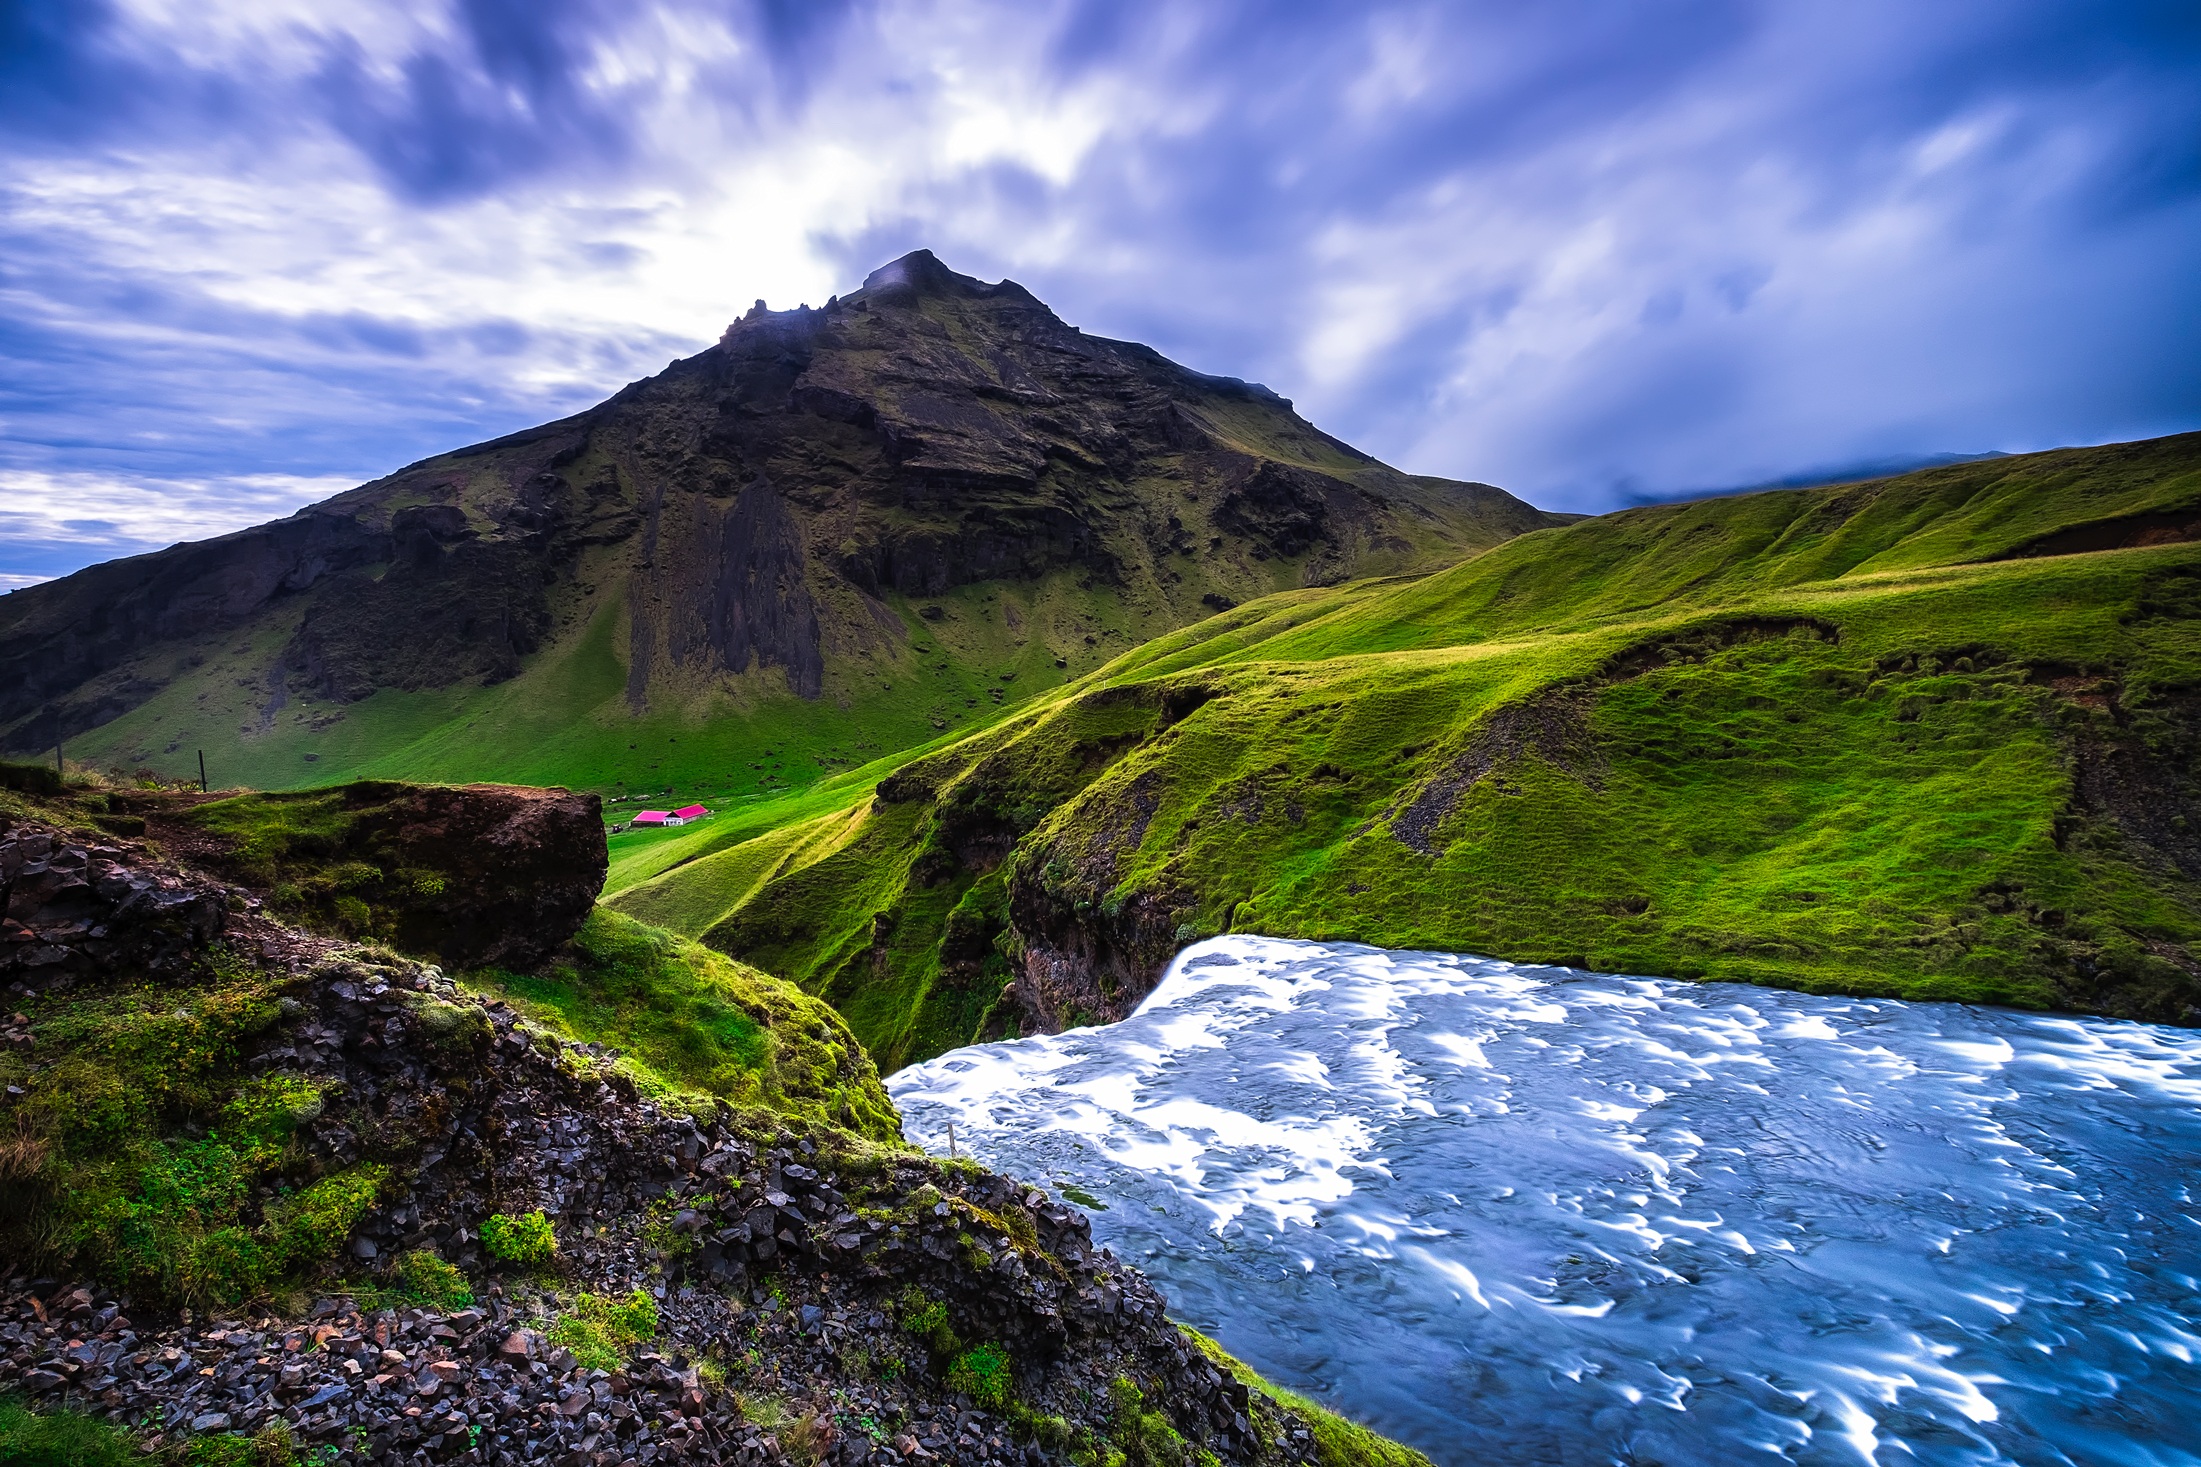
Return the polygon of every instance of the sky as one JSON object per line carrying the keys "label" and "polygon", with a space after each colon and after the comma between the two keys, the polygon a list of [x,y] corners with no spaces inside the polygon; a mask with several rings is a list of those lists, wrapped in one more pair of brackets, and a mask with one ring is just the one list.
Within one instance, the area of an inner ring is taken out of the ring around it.
{"label": "sky", "polygon": [[1267,382],[1320,426],[1407,470],[1498,483],[1545,507],[1586,511],[1942,453],[2013,452],[2201,429],[2201,7],[2188,0],[1485,0],[1446,4],[1305,0],[343,0],[0,0],[0,588],[266,520],[436,452],[575,411],[709,343],[757,297],[779,309],[851,289],[877,264],[923,245],[966,274],[1018,280],[1087,332],[1145,341],[1195,369]]}

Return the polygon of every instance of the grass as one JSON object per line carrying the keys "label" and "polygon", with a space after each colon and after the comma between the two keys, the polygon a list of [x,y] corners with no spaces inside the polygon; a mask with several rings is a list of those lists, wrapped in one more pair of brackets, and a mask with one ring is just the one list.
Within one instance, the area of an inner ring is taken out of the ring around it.
{"label": "grass", "polygon": [[831,663],[820,699],[799,699],[763,676],[712,687],[667,686],[638,712],[626,696],[624,604],[603,598],[507,682],[418,690],[384,689],[352,704],[334,705],[294,692],[269,716],[268,673],[296,632],[295,619],[275,616],[215,645],[177,644],[159,650],[143,672],[162,689],[123,716],[71,741],[70,755],[105,766],[194,777],[202,748],[215,786],[282,790],[364,779],[435,781],[491,780],[596,791],[614,816],[675,795],[724,809],[779,799],[894,752],[974,729],[1191,615],[1157,599],[1096,591],[1079,572],[1056,571],[1030,582],[987,582],[923,598],[943,614],[933,622],[899,597],[891,598],[900,633]]}
{"label": "grass", "polygon": [[974,1404],[984,1409],[998,1411],[1006,1406],[1012,1395],[1014,1384],[1010,1356],[998,1345],[987,1341],[955,1357],[948,1367],[946,1382],[950,1390],[969,1397]]}
{"label": "grass", "polygon": [[296,1127],[319,1113],[323,1098],[310,1082],[287,1076],[250,1077],[237,1066],[240,1044],[279,1020],[279,981],[218,952],[184,984],[141,984],[93,994],[48,994],[28,1004],[39,1040],[36,1060],[18,1050],[0,1058],[0,1077],[18,1092],[4,1118],[16,1136],[6,1152],[0,1235],[12,1255],[100,1276],[157,1300],[229,1304],[262,1293],[334,1256],[376,1196],[387,1174],[372,1164],[317,1175],[289,1145]]}
{"label": "grass", "polygon": [[1304,1418],[1315,1439],[1316,1461],[1323,1467],[1429,1467],[1428,1459],[1418,1452],[1388,1440],[1298,1394],[1273,1385],[1200,1332],[1182,1325],[1178,1326],[1209,1360],[1250,1389]]}
{"label": "grass", "polygon": [[577,1296],[574,1307],[562,1315],[547,1333],[550,1341],[571,1351],[582,1369],[611,1371],[619,1368],[637,1345],[657,1334],[660,1314],[655,1299],[640,1287],[623,1299],[583,1292]]}
{"label": "grass", "polygon": [[970,739],[902,761],[842,810],[726,847],[615,894],[609,904],[623,912],[681,924],[712,946],[735,952],[833,1002],[885,1069],[955,1046],[985,1028],[1011,972],[1009,956],[996,943],[1007,926],[1006,887],[983,867],[989,853],[997,862],[1020,836],[1171,715],[1163,691],[1135,688],[1060,692]]}
{"label": "grass", "polygon": [[2201,917],[2192,772],[2201,756],[2201,550],[2182,542],[2042,557],[2029,551],[2201,504],[2201,435],[1958,466],[1887,481],[1648,508],[1530,534],[1437,576],[1277,594],[1147,644],[967,738],[920,754],[776,828],[749,827],[611,897],[832,1000],[888,1070],[1025,1021],[1002,992],[1032,950],[1083,954],[1098,1010],[1129,1004],[1140,980],[1188,940],[1231,930],[1482,953],[1656,975],[2103,1012],[2186,1023],[2201,1015]]}
{"label": "grass", "polygon": [[12,1395],[0,1395],[0,1467],[126,1467],[139,1456],[130,1433],[102,1420],[74,1411],[37,1412]]}
{"label": "grass", "polygon": [[498,1213],[485,1220],[480,1231],[481,1240],[485,1251],[498,1260],[524,1267],[534,1267],[547,1264],[557,1253],[557,1242],[553,1225],[540,1209],[516,1216]]}
{"label": "grass", "polygon": [[561,956],[539,975],[483,970],[466,975],[470,985],[506,997],[536,1022],[572,1038],[614,1046],[624,1052],[624,1063],[660,1092],[686,1092],[842,1127],[876,1140],[899,1141],[899,1121],[872,1062],[832,1008],[745,964],[601,907],[592,913]]}
{"label": "grass", "polygon": [[475,1296],[471,1285],[460,1270],[430,1250],[414,1250],[399,1256],[391,1270],[391,1285],[396,1292],[405,1298],[448,1310],[464,1308],[474,1302]]}

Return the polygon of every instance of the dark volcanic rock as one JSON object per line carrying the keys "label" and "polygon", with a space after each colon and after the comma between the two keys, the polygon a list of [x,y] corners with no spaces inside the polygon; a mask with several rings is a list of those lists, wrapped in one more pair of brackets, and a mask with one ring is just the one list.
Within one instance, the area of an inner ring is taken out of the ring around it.
{"label": "dark volcanic rock", "polygon": [[[379,931],[396,947],[461,966],[534,967],[571,936],[590,912],[609,865],[599,796],[499,785],[421,786],[369,781],[299,794],[255,794],[173,810],[153,807],[152,830],[213,868],[255,885],[296,894],[287,898],[319,925],[344,927],[341,903],[347,895],[366,904]],[[326,874],[347,868],[364,873],[332,885]],[[328,815],[309,822],[292,818],[303,807]]]}
{"label": "dark volcanic rock", "polygon": [[442,876],[442,891],[417,897],[402,909],[395,935],[404,950],[436,954],[451,964],[531,968],[570,937],[591,910],[609,865],[600,799],[596,795],[510,786],[417,787],[361,811],[354,827],[362,847],[394,858],[399,865],[434,870]]}
{"label": "dark volcanic rock", "polygon": [[46,986],[92,973],[132,969],[155,975],[173,974],[225,930],[229,893],[218,883],[172,868],[145,865],[117,846],[72,840],[60,830],[0,817],[0,983],[27,978]]}
{"label": "dark volcanic rock", "polygon": [[[1190,371],[1139,345],[1090,336],[1065,323],[1021,286],[962,277],[920,250],[819,309],[749,312],[714,346],[572,418],[427,460],[271,525],[100,567],[0,599],[0,746],[39,750],[108,721],[176,683],[238,677],[197,669],[243,658],[266,702],[253,735],[309,700],[339,708],[383,688],[416,689],[509,679],[537,652],[603,616],[619,618],[632,706],[743,681],[813,699],[829,693],[835,667],[892,660],[911,638],[891,599],[1062,574],[1143,637],[1199,619],[1210,605],[1288,586],[1439,565],[1557,520],[1490,486],[1405,476],[1315,430],[1266,387]],[[1058,639],[1082,638],[1091,619],[1059,609]]]}
{"label": "dark volcanic rock", "polygon": [[[469,994],[435,968],[288,930],[245,911],[225,935],[231,961],[248,958],[281,996],[240,1040],[231,1063],[265,1091],[313,1092],[259,1196],[275,1213],[316,1178],[380,1169],[372,1204],[327,1249],[291,1312],[270,1304],[178,1314],[171,1300],[119,1296],[98,1281],[32,1277],[20,1211],[0,1208],[11,1276],[0,1287],[0,1391],[98,1414],[145,1434],[153,1451],[220,1434],[283,1431],[329,1465],[406,1461],[608,1467],[618,1463],[1050,1463],[1097,1460],[1112,1443],[1167,1452],[1137,1460],[1301,1464],[1316,1459],[1307,1422],[1223,1372],[1172,1322],[1151,1283],[1092,1242],[1083,1214],[1025,1183],[819,1126],[709,1103],[691,1112],[645,1094],[613,1054],[544,1030],[505,1003]],[[396,841],[507,843],[556,802],[516,805],[505,791],[430,791],[375,807]],[[656,1327],[611,1369],[591,1368],[565,1333],[580,1294],[648,1302]],[[498,1263],[481,1241],[490,1216],[541,1211],[556,1230],[556,1257],[528,1269]],[[476,1302],[436,1307],[368,1292],[401,1284],[424,1251],[466,1272]],[[972,1346],[990,1347],[1011,1376],[1016,1412],[969,1399],[955,1365]],[[0,1036],[41,1064],[68,1027],[49,992]],[[72,845],[28,824],[12,832],[22,871],[73,866]],[[115,864],[116,879],[162,890],[175,873],[146,870],[142,854]],[[84,952],[86,981],[141,980]],[[20,1103],[14,1088],[0,1098],[0,1125]]]}

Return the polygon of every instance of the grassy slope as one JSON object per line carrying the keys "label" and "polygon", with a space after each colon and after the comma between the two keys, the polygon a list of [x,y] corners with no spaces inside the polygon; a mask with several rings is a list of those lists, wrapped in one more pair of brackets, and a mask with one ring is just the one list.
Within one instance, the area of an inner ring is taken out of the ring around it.
{"label": "grassy slope", "polygon": [[1315,1439],[1316,1461],[1323,1467],[1429,1467],[1428,1459],[1415,1450],[1388,1440],[1298,1394],[1273,1385],[1201,1332],[1180,1324],[1180,1329],[1211,1361],[1249,1388],[1300,1414],[1308,1422]]}
{"label": "grassy slope", "polygon": [[387,689],[339,710],[299,699],[267,717],[266,666],[295,630],[292,620],[272,620],[211,649],[176,654],[208,658],[137,708],[68,746],[71,759],[195,778],[197,750],[206,748],[215,785],[287,790],[359,778],[509,782],[592,790],[628,809],[674,795],[719,806],[780,796],[899,749],[990,722],[1002,708],[1091,669],[1136,640],[1139,616],[1086,614],[1107,604],[1059,574],[1030,587],[998,583],[958,588],[925,603],[944,608],[937,624],[902,606],[911,640],[837,669],[818,703],[773,690],[775,674],[742,687],[654,699],[651,711],[637,716],[626,701],[625,614],[618,604],[600,606],[507,682],[408,692]]}
{"label": "grassy slope", "polygon": [[[1162,911],[1169,942],[1226,928],[1478,951],[1631,971],[2184,1017],[2194,1000],[2201,908],[2193,884],[2116,812],[2076,793],[2077,770],[2187,748],[2201,669],[2194,605],[2201,551],[2189,543],[2042,558],[1998,559],[2070,526],[2201,505],[2201,438],[1955,466],[1885,482],[1641,509],[1523,537],[1453,570],[1416,581],[1280,594],[1157,640],[971,739],[907,765],[823,845],[792,831],[665,872],[615,897],[832,997],[889,1070],[977,1033],[1029,931],[1010,930],[1003,877],[1071,921],[1121,940],[1125,911]],[[1169,718],[1169,691],[1198,688],[1206,701]]]}
{"label": "grassy slope", "polygon": [[[284,1004],[299,978],[216,944],[181,976],[157,981],[126,976],[13,999],[31,1019],[38,1044],[0,1052],[0,1133],[0,1252],[140,1290],[149,1298],[222,1303],[286,1288],[328,1265],[388,1171],[369,1163],[322,1175],[287,1141],[300,1116],[319,1114],[324,1098],[311,1077],[257,1075],[237,1062],[249,1037],[286,1022]],[[580,1041],[609,1045],[642,1091],[688,1107],[760,1110],[802,1128],[841,1127],[873,1142],[900,1145],[900,1122],[871,1062],[836,1012],[780,980],[614,913],[597,910],[541,974],[517,975],[492,969],[459,975],[474,990],[508,998],[539,1025]],[[282,876],[308,888],[312,851],[341,824],[340,799],[234,800],[198,807],[216,827],[282,847]],[[139,811],[159,796],[79,780],[60,793],[0,788],[0,820],[28,817],[97,841],[118,794]],[[254,1189],[281,1181],[288,1200],[255,1200]],[[292,917],[326,928],[312,902]]]}
{"label": "grassy slope", "polygon": [[[86,764],[195,778],[202,749],[216,785],[281,790],[363,778],[509,782],[592,790],[626,813],[669,797],[721,805],[775,797],[939,736],[985,726],[1005,707],[1084,675],[1149,637],[1206,615],[1204,595],[1245,600],[1330,575],[1347,560],[1271,555],[1215,519],[1217,496],[1196,494],[1187,454],[1146,454],[1135,477],[1106,489],[1106,513],[1095,516],[1115,580],[1082,566],[958,586],[935,596],[866,598],[833,569],[824,551],[846,533],[941,527],[941,517],[873,505],[809,521],[808,586],[825,622],[823,696],[795,698],[777,668],[728,676],[670,667],[660,651],[641,713],[627,696],[634,627],[629,602],[662,589],[646,556],[630,541],[590,546],[551,585],[545,642],[508,681],[484,686],[472,677],[410,692],[387,686],[358,702],[338,705],[280,666],[313,596],[279,599],[247,627],[154,646],[104,683],[158,686],[159,692],[70,743],[69,753]],[[1275,403],[1194,393],[1182,405],[1231,449],[1330,476],[1389,500],[1407,489],[1420,498],[1351,548],[1350,563],[1368,569],[1425,568],[1498,543],[1545,517],[1506,496],[1457,495],[1436,480],[1411,480],[1330,440]],[[476,531],[493,531],[492,506],[510,498],[512,462],[476,448],[442,456],[333,501],[380,514],[432,500],[465,507]],[[924,307],[935,332],[981,362],[989,340],[960,309],[935,299]],[[841,477],[831,431],[811,423],[822,459],[786,465],[791,480]],[[633,466],[601,443],[563,470],[577,484]],[[839,368],[886,397],[924,389],[922,380],[882,386],[878,353],[853,352],[871,365]],[[383,608],[374,636],[403,639],[410,607]],[[1183,528],[1175,548],[1158,538],[1162,521]]]}
{"label": "grassy slope", "polygon": [[465,975],[469,985],[504,996],[537,1022],[570,1038],[612,1045],[647,1091],[720,1100],[790,1118],[837,1125],[876,1141],[900,1143],[900,1119],[878,1082],[875,1068],[831,1009],[780,980],[620,914],[597,909],[558,959],[539,975],[486,970]]}

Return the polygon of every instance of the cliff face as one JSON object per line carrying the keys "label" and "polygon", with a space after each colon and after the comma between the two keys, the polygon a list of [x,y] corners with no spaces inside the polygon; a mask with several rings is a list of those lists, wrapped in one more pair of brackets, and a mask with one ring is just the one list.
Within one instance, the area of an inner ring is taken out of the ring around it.
{"label": "cliff face", "polygon": [[2195,515],[2201,434],[2009,458],[1864,483],[1641,508],[1523,538],[1430,577],[1272,596],[1162,640],[964,740],[911,758],[831,811],[804,803],[775,831],[761,819],[614,886],[613,906],[685,932],[830,997],[889,1069],[981,1038],[1117,1020],[1138,1006],[1175,952],[1227,930],[1469,952],[1643,974],[2078,1010],[2162,1022],[2201,1024],[2201,636],[2201,546],[2170,533]]}
{"label": "cliff face", "polygon": [[[27,751],[85,735],[150,704],[131,726],[94,736],[92,746],[159,765],[170,744],[255,746],[324,729],[371,695],[499,684],[588,640],[588,671],[560,677],[574,711],[639,716],[722,697],[863,700],[897,677],[1023,668],[1019,692],[1253,594],[1436,566],[1555,520],[1492,487],[1403,475],[1316,431],[1266,388],[1190,372],[1144,347],[1083,335],[1014,283],[980,284],[919,251],[874,273],[860,291],[818,309],[749,313],[716,345],[576,417],[434,458],[267,526],[110,565],[0,599],[0,743]],[[935,728],[965,716],[965,698],[925,710]]]}
{"label": "cliff face", "polygon": [[[0,1394],[102,1420],[156,1463],[312,1462],[1085,1463],[1403,1464],[1423,1460],[1265,1387],[1172,1322],[1148,1281],[1093,1243],[1084,1214],[1026,1183],[909,1150],[873,1065],[832,1011],[781,984],[616,920],[509,902],[495,873],[575,859],[568,881],[592,886],[601,869],[602,825],[560,792],[357,787],[282,800],[73,789],[23,797],[0,786],[0,988]],[[382,946],[347,943],[298,892],[316,869],[376,898],[373,936],[422,953],[560,952],[535,972],[450,974]],[[462,908],[449,931],[386,892],[374,858]],[[642,969],[680,1009],[678,1033],[652,1032],[627,1000]],[[0,1460],[42,1460],[16,1412],[0,1424]]]}

